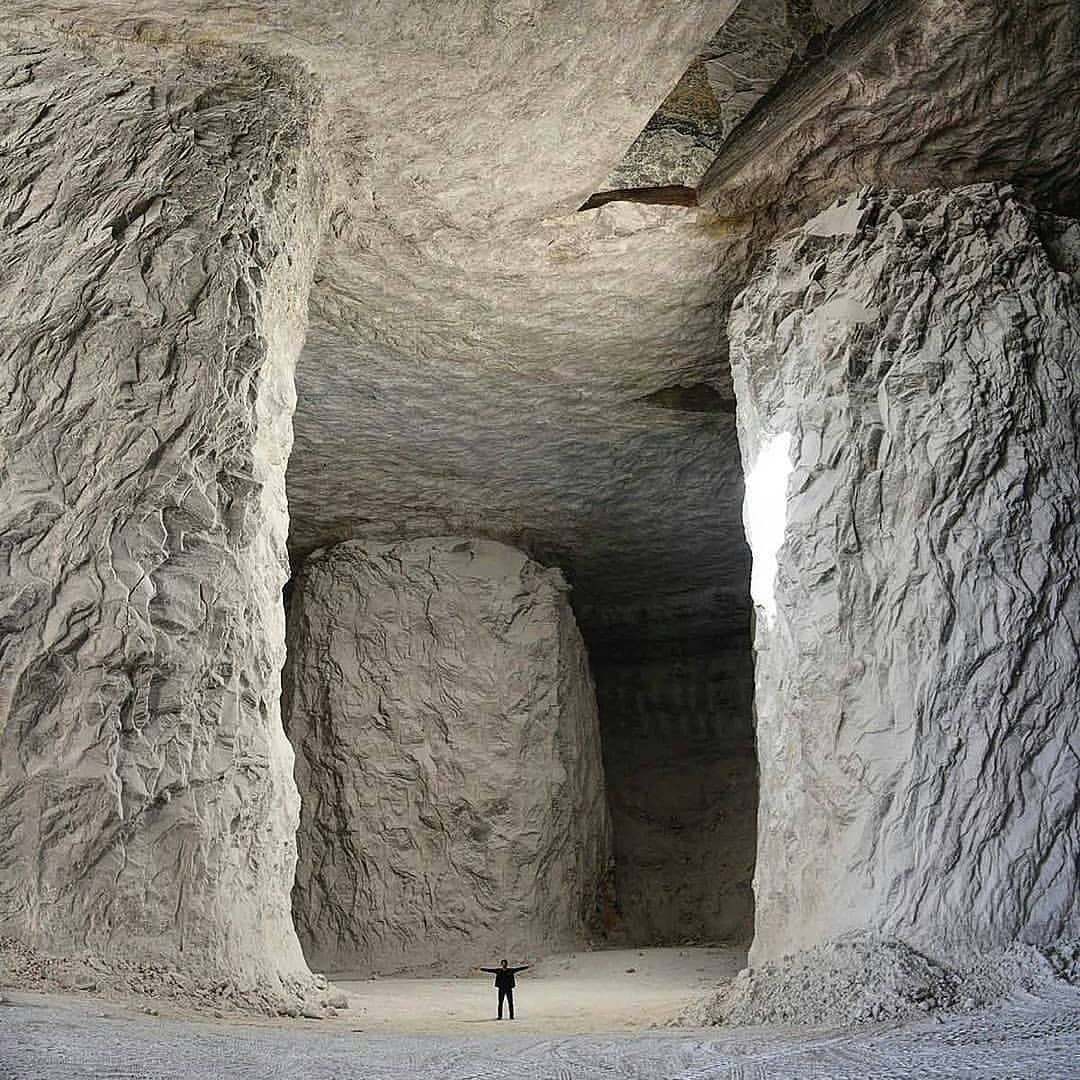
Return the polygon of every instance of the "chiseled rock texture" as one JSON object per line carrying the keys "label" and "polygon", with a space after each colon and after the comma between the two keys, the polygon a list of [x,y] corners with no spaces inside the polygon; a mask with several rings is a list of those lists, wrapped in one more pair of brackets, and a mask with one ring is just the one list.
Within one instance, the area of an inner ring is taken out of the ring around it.
{"label": "chiseled rock texture", "polygon": [[[835,204],[777,245],[735,308],[730,326],[755,571],[769,560],[770,523],[780,522],[776,574],[756,576],[756,711],[761,780],[756,897],[755,963],[853,931],[884,933],[940,954],[1022,940],[1037,943],[1080,931],[1080,817],[1077,812],[1080,597],[1077,517],[1080,506],[1080,225],[1033,212],[1005,185],[906,195],[868,188]],[[754,473],[767,453],[777,469]]]}
{"label": "chiseled rock texture", "polygon": [[755,105],[784,76],[801,65],[826,55],[828,35],[868,5],[869,0],[741,0],[654,114],[605,184],[602,189],[641,187],[674,184],[696,186],[707,172],[723,143]]}
{"label": "chiseled rock texture", "polygon": [[1080,115],[1080,6],[1073,0],[889,0],[863,6],[858,0],[837,0],[822,7],[864,7],[863,11],[826,37],[821,59],[809,58],[790,72],[731,134],[701,183],[700,202],[726,218],[755,216],[758,240],[798,224],[867,180],[907,191],[1008,179],[1022,189],[1041,207],[1075,215],[1080,209],[1076,177],[1076,130]]}
{"label": "chiseled rock texture", "polygon": [[295,748],[302,807],[294,913],[306,956],[316,968],[378,971],[476,963],[581,945],[609,900],[610,833],[594,693],[585,653],[559,570],[543,568],[515,549],[492,541],[437,538],[391,544],[350,542],[313,554],[298,575],[289,605],[285,706],[287,728]]}
{"label": "chiseled rock texture", "polygon": [[278,703],[285,634],[280,592],[287,575],[284,470],[291,443],[293,365],[302,344],[307,296],[318,244],[317,99],[294,68],[231,56],[213,59],[0,33],[0,630],[0,932],[47,951],[85,951],[107,960],[160,960],[272,986],[307,973],[289,915],[298,801]]}

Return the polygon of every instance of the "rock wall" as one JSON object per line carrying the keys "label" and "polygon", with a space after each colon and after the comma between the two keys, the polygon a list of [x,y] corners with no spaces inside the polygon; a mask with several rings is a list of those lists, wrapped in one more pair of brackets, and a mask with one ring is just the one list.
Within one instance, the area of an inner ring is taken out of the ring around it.
{"label": "rock wall", "polygon": [[[756,217],[754,245],[800,223],[868,179],[899,189],[952,188],[981,181],[1012,181],[1042,206],[1073,215],[1080,213],[1077,191],[1075,133],[1080,111],[1080,7],[1072,0],[890,0],[882,2],[798,0],[800,9],[817,8],[809,22],[832,22],[846,10],[864,8],[858,16],[810,46],[816,57],[789,70],[745,122],[732,131],[700,185],[699,200],[725,218]],[[749,57],[762,45],[752,30],[740,48]],[[767,11],[774,1],[746,0],[745,6]],[[774,34],[774,48],[785,34]]]}
{"label": "rock wall", "polygon": [[630,944],[679,944],[689,941],[749,941],[753,928],[752,878],[756,843],[757,776],[752,724],[753,666],[748,639],[745,646],[699,655],[664,655],[658,648],[652,657],[594,660],[616,859],[616,893],[619,908],[618,937]]}
{"label": "rock wall", "polygon": [[610,834],[594,694],[585,653],[559,571],[544,569],[513,548],[489,541],[439,538],[396,543],[350,542],[313,554],[298,575],[289,605],[285,708],[302,802],[294,917],[309,962],[325,970],[387,971],[448,965],[458,968],[580,945],[596,919],[598,899],[609,864]]}
{"label": "rock wall", "polygon": [[85,951],[114,961],[162,961],[269,985],[307,975],[289,909],[298,803],[278,702],[285,633],[280,591],[286,577],[284,469],[291,443],[292,369],[303,338],[322,187],[312,145],[315,99],[291,68],[85,45],[74,40],[0,34],[0,523],[0,931],[47,951]]}
{"label": "rock wall", "polygon": [[1002,185],[908,195],[868,189],[837,203],[778,244],[736,306],[731,325],[739,424],[747,477],[747,525],[755,560],[757,734],[761,773],[754,960],[763,960],[852,931],[881,932],[937,952],[992,947],[1016,938],[1037,942],[1080,931],[1080,820],[1077,809],[1080,596],[1077,516],[1080,503],[1080,224],[1035,214]]}

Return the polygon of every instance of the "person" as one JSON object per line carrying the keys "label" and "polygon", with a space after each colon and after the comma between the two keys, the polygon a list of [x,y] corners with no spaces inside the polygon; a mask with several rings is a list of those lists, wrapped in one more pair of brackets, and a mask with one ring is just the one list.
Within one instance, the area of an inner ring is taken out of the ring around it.
{"label": "person", "polygon": [[524,965],[510,968],[505,957],[498,968],[480,968],[481,971],[495,975],[495,986],[498,991],[498,1020],[503,1020],[503,1005],[505,1000],[508,1006],[508,1013],[510,1021],[514,1019],[514,1006],[513,993],[516,973],[526,970],[531,965]]}

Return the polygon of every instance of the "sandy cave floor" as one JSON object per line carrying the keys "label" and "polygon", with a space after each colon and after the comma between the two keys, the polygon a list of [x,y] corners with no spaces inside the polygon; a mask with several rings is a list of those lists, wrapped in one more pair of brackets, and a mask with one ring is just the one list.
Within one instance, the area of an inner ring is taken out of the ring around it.
{"label": "sandy cave floor", "polygon": [[[583,1034],[640,1030],[665,1025],[704,992],[730,980],[746,962],[746,950],[734,948],[613,949],[548,957],[517,977],[515,1034]],[[328,973],[330,980],[350,997],[350,1012],[328,1023],[341,1024],[348,1015],[350,1028],[362,1027],[365,1032],[453,1033],[470,1034],[504,1034],[495,1016],[497,997],[491,976],[475,973],[463,978],[384,978],[354,982],[347,973]],[[482,961],[486,967],[496,965],[500,957]]]}
{"label": "sandy cave floor", "polygon": [[1022,994],[992,1009],[904,1024],[883,1024],[840,1030],[761,1028],[689,1030],[664,1026],[692,1000],[731,977],[744,962],[741,950],[717,948],[612,950],[549,958],[519,978],[518,1021],[493,1021],[494,994],[488,977],[352,980],[340,975],[333,981],[350,997],[350,1009],[329,1020],[212,1019],[174,1009],[149,1017],[142,1002],[108,1000],[91,995],[8,992],[0,1013],[0,1080],[239,1078],[287,1077],[291,1080],[439,1078],[445,1080],[548,1078],[583,1080],[622,1078],[958,1077],[1080,1078],[1080,992],[1066,986],[1038,997]]}

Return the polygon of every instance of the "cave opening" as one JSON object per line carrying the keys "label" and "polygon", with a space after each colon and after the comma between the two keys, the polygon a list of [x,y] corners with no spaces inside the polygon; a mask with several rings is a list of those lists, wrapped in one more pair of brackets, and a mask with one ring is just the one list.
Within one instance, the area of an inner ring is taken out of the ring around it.
{"label": "cave opening", "polygon": [[[580,864],[567,878],[587,916],[575,938],[544,924],[522,940],[539,953],[579,946],[635,947],[722,943],[745,947],[752,938],[758,778],[754,733],[749,551],[741,517],[743,482],[729,386],[723,409],[702,409],[635,400],[597,433],[596,411],[562,412],[558,421],[592,487],[585,497],[543,444],[551,429],[518,427],[516,454],[498,412],[500,389],[485,403],[470,379],[468,421],[451,432],[446,404],[463,408],[460,374],[439,371],[439,385],[407,388],[413,420],[400,435],[387,417],[371,422],[379,443],[353,440],[348,487],[362,497],[342,524],[341,502],[323,505],[339,534],[315,520],[306,487],[315,465],[304,454],[324,446],[326,418],[298,411],[290,478],[300,478],[293,508],[294,579],[287,590],[289,659],[285,672],[284,722],[298,756],[297,777],[305,805],[318,802],[318,821],[302,819],[294,915],[309,961],[322,970],[420,970],[423,932],[387,920],[386,908],[421,904],[420,921],[467,940],[460,923],[444,919],[437,906],[473,903],[458,895],[438,901],[439,882],[466,862],[484,879],[484,842],[503,827],[501,812],[518,813],[520,833],[535,831],[544,798],[523,806],[470,789],[469,769],[492,770],[476,719],[500,729],[520,710],[515,694],[538,698],[548,691],[522,688],[496,671],[484,689],[474,685],[478,669],[542,666],[547,660],[491,628],[530,618],[529,575],[553,573],[588,667],[610,828],[608,856],[591,863],[599,880],[584,881]],[[353,404],[402,416],[405,403],[373,367],[343,371]],[[402,509],[409,499],[432,498],[451,463],[467,505]],[[396,876],[424,878],[423,899],[377,885],[379,859],[397,860]],[[442,443],[441,476],[408,443],[422,432]],[[379,476],[378,459],[388,454],[403,465],[392,487]],[[507,584],[502,565],[518,557],[536,567]],[[457,559],[495,571],[480,584],[457,567]],[[346,924],[367,918],[377,927],[377,946]],[[394,728],[392,743],[372,743],[370,729]],[[298,382],[326,378],[301,360]],[[531,899],[515,885],[524,923]],[[497,488],[502,500],[486,512],[483,500]],[[553,757],[534,766],[558,772],[564,765]],[[322,548],[309,542],[317,529],[330,534]],[[431,796],[424,807],[415,806],[414,787]],[[394,844],[414,847],[404,866]],[[446,844],[456,852],[438,872]],[[520,379],[512,390],[538,396]],[[364,805],[359,822],[345,803]],[[504,801],[489,821],[484,806]]]}
{"label": "cave opening", "polygon": [[758,784],[753,725],[753,660],[748,636],[739,638],[672,641],[659,647],[647,641],[603,643],[590,654],[597,691],[606,779],[612,816],[621,938],[634,945],[675,945],[723,942],[747,945],[753,933],[753,873],[755,857]]}

